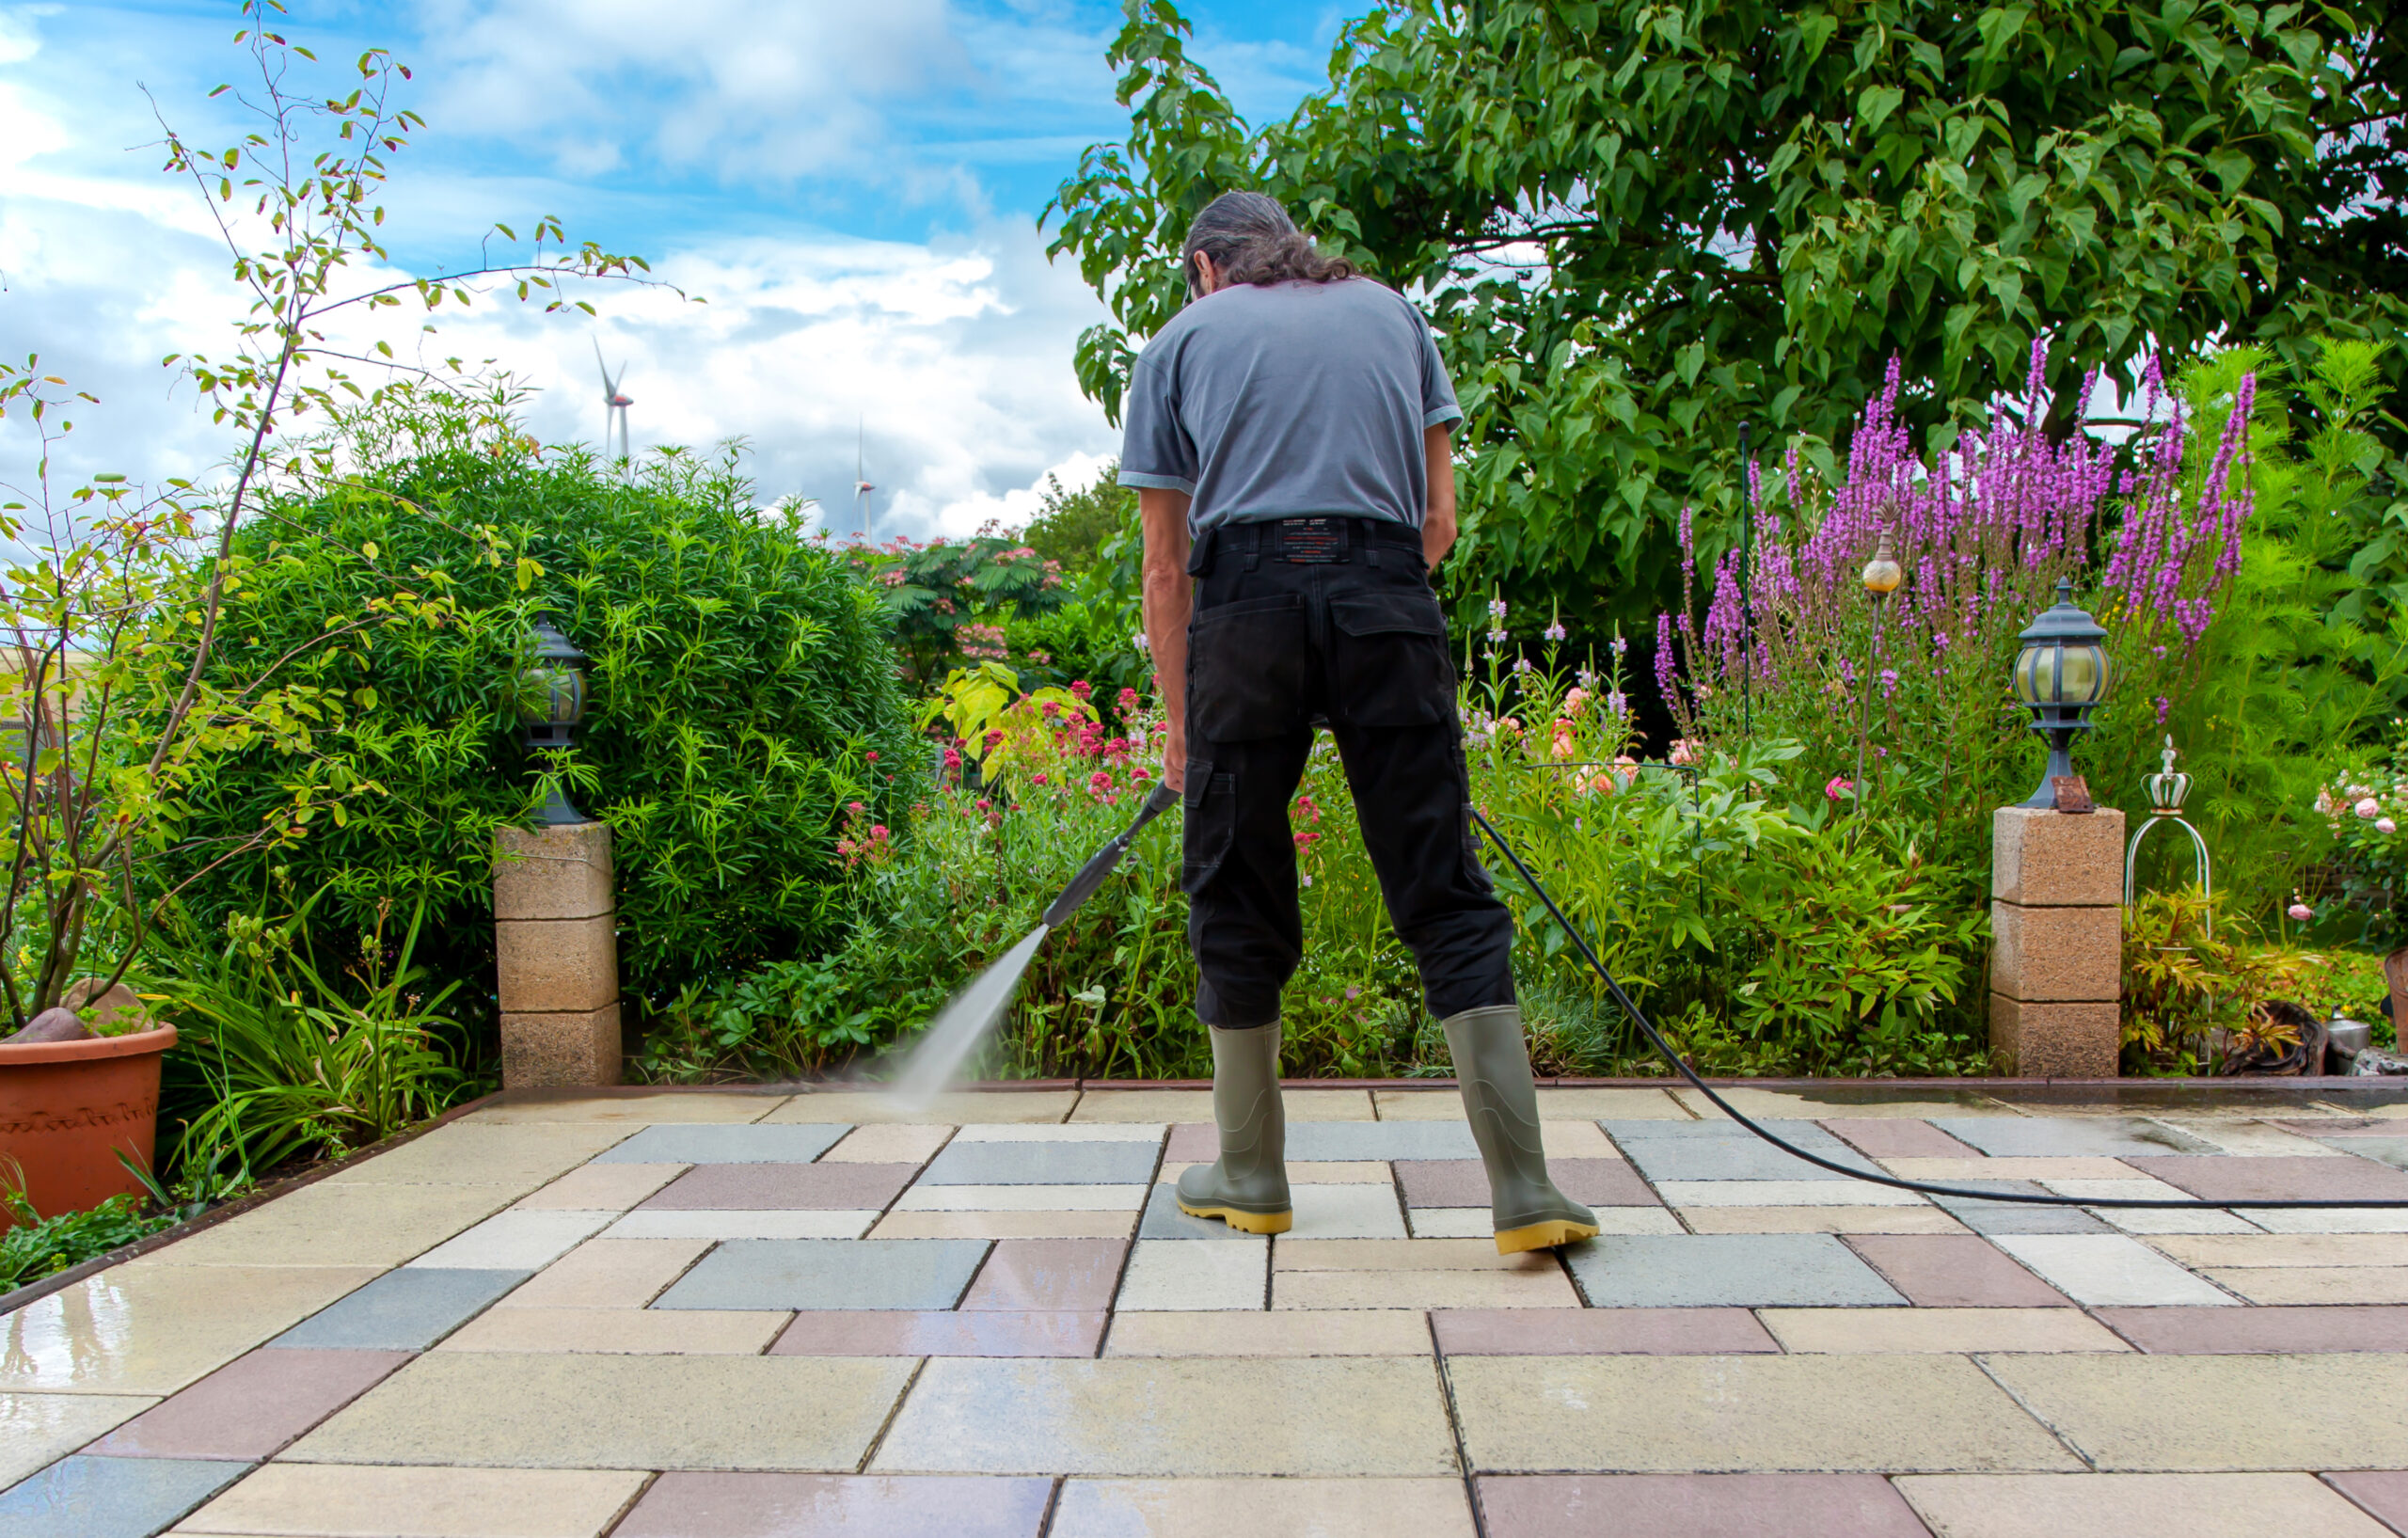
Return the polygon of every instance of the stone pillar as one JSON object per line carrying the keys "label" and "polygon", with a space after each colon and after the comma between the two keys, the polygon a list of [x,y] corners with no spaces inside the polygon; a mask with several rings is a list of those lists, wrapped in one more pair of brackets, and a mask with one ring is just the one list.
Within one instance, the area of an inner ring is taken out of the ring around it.
{"label": "stone pillar", "polygon": [[622,1055],[610,827],[598,821],[501,832],[498,840],[494,892],[504,1087],[613,1085],[621,1080]]}
{"label": "stone pillar", "polygon": [[2118,1073],[2124,815],[2107,807],[2083,814],[2009,806],[1994,811],[1993,951],[1989,1009],[1991,1045],[2010,1074],[2026,1077],[2109,1078]]}

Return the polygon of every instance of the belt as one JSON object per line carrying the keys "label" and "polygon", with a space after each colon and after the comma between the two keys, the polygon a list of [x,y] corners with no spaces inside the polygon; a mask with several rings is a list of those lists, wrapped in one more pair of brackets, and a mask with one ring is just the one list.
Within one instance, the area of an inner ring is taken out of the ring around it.
{"label": "belt", "polygon": [[1423,547],[1420,531],[1394,520],[1334,515],[1244,522],[1210,529],[1195,547],[1188,570],[1197,576],[1211,569],[1215,556],[1223,550],[1244,554],[1249,570],[1264,559],[1301,564],[1348,563],[1358,557],[1367,564],[1377,565],[1379,547],[1386,546],[1419,554]]}

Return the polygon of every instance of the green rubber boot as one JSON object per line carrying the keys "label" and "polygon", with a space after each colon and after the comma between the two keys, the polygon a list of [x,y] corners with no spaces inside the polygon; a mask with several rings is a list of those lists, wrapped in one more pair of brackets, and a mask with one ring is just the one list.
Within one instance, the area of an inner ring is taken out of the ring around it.
{"label": "green rubber boot", "polygon": [[1497,1006],[1464,1011],[1442,1021],[1469,1122],[1489,1178],[1497,1247],[1502,1255],[1545,1248],[1596,1235],[1599,1230],[1593,1213],[1560,1193],[1546,1173],[1534,1085],[1517,1006]]}
{"label": "green rubber boot", "polygon": [[1291,1204],[1284,1165],[1284,1118],[1278,1074],[1281,1028],[1277,1022],[1255,1029],[1210,1030],[1214,1063],[1213,1103],[1221,1155],[1212,1165],[1190,1166],[1177,1181],[1177,1204],[1189,1216],[1222,1218],[1230,1229],[1246,1233],[1275,1234],[1292,1227]]}

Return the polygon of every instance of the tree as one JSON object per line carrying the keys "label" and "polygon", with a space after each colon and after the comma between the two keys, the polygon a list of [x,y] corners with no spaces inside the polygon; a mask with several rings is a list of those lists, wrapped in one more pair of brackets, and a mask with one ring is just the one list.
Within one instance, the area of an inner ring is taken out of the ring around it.
{"label": "tree", "polygon": [[2050,426],[2069,428],[2091,370],[2130,385],[2147,351],[2177,364],[2214,339],[2262,341],[2304,376],[2305,338],[2388,336],[2408,314],[2408,242],[2396,203],[2408,178],[2400,24],[2372,0],[2265,7],[2112,0],[1955,6],[1929,0],[1390,0],[1341,30],[1328,85],[1284,120],[1251,130],[1184,47],[1190,26],[1167,0],[1134,0],[1111,53],[1133,124],[1127,144],[1092,146],[1049,206],[1055,253],[1072,254],[1115,317],[1080,339],[1081,385],[1115,412],[1133,351],[1181,302],[1176,254],[1195,211],[1231,187],[1267,191],[1370,274],[1423,298],[1465,405],[1465,538],[1450,576],[1465,606],[1502,587],[1520,613],[1632,623],[1676,596],[1680,511],[1694,506],[1710,550],[1736,533],[1740,425],[1755,424],[1757,451],[1789,449],[1829,472],[1833,436],[1879,388],[1892,357],[1936,390],[1902,407],[1928,447],[1942,446],[2019,383],[2035,337],[2050,338]]}
{"label": "tree", "polygon": [[1106,541],[1116,535],[1136,506],[1136,491],[1117,484],[1117,459],[1107,464],[1091,484],[1074,491],[1065,491],[1057,477],[1049,474],[1038,515],[1028,526],[1023,540],[1042,559],[1057,562],[1065,574],[1078,575],[1095,564]]}

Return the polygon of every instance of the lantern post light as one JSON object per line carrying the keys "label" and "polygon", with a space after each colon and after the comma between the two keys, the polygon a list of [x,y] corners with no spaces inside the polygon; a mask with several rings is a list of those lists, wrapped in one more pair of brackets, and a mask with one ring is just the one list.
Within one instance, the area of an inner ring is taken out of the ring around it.
{"label": "lantern post light", "polygon": [[2051,747],[2039,788],[2021,806],[2043,811],[2058,807],[2057,780],[2074,776],[2068,750],[2075,735],[2090,729],[2089,716],[2105,695],[2110,680],[2110,664],[2103,643],[2105,632],[2090,615],[2073,603],[2070,579],[2059,579],[2055,603],[2022,632],[2013,676],[2014,695],[2034,713],[2030,729],[2046,737]]}
{"label": "lantern post light", "polygon": [[1865,754],[1869,736],[1872,695],[1877,679],[1876,665],[1877,661],[1882,604],[1903,582],[1903,569],[1894,557],[1891,532],[1885,527],[1878,535],[1876,552],[1861,573],[1861,579],[1874,608],[1872,638],[1868,650],[1863,704],[1861,709],[1856,784],[1857,804],[1861,809],[1864,801]]}
{"label": "lantern post light", "polygon": [[[533,623],[534,664],[525,675],[535,701],[521,708],[530,750],[535,752],[566,750],[573,728],[582,721],[586,701],[586,686],[583,666],[589,658],[555,626],[549,614],[540,614]],[[574,807],[556,782],[537,816],[538,825],[548,827],[583,824],[593,820]]]}

